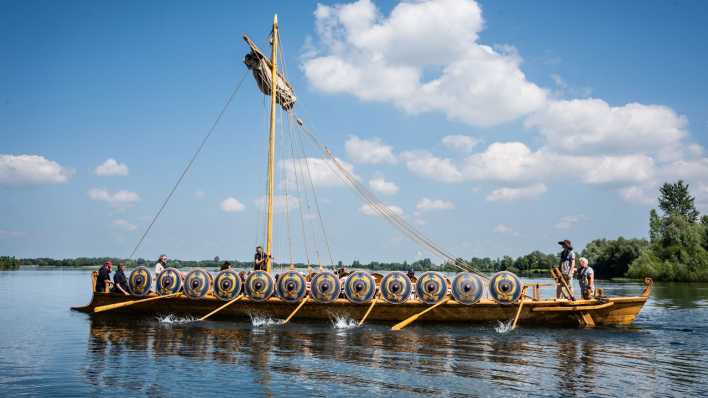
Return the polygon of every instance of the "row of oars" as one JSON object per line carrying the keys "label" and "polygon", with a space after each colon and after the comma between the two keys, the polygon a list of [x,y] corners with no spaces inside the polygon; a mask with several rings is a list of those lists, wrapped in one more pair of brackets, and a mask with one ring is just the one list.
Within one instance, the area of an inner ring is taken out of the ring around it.
{"label": "row of oars", "polygon": [[[183,293],[179,292],[166,295],[136,300],[127,301],[119,303],[95,307],[93,313],[98,313],[133,305],[181,295]],[[448,297],[418,313],[411,316],[393,326],[390,330],[398,331],[408,326],[427,313],[451,300],[452,298]],[[244,295],[240,295],[235,298],[225,303],[209,313],[198,319],[198,321],[203,321],[245,297]],[[523,307],[525,295],[527,288],[525,285],[522,289],[521,299],[512,325],[511,330],[515,329]],[[305,297],[281,324],[287,324],[308,301],[309,297]],[[364,315],[357,325],[362,326],[372,311],[375,305],[378,301],[378,294],[372,301]]]}

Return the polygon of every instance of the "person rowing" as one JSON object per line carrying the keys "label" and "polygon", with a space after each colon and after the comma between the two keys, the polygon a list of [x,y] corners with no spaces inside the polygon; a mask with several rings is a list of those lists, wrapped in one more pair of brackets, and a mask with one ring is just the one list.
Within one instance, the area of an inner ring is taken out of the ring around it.
{"label": "person rowing", "polygon": [[104,293],[108,291],[108,286],[106,286],[110,284],[110,275],[112,268],[112,261],[108,260],[109,261],[104,262],[103,266],[99,269],[97,278],[96,279],[95,291]]}
{"label": "person rowing", "polygon": [[113,280],[113,287],[112,292],[117,293],[121,292],[126,295],[129,295],[128,290],[128,281],[126,276],[124,272],[125,264],[121,262],[118,266],[118,268],[114,275]]}
{"label": "person rowing", "polygon": [[254,258],[254,270],[260,270],[267,271],[267,263],[269,258],[272,259],[272,255],[271,257],[270,254],[266,254],[261,246],[256,246],[256,252]]}

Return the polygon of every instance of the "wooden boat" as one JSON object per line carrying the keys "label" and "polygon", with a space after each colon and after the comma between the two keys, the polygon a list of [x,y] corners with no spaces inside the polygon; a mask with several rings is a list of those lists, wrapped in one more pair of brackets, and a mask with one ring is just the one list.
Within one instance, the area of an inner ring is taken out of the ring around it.
{"label": "wooden boat", "polygon": [[[647,278],[642,294],[630,297],[605,297],[601,294],[590,299],[576,300],[567,285],[563,287],[567,300],[541,299],[539,285],[525,286],[514,274],[501,271],[490,278],[475,271],[468,264],[444,250],[380,201],[345,168],[328,148],[320,144],[315,136],[293,112],[296,99],[293,88],[278,70],[279,33],[276,15],[271,36],[272,56],[268,59],[248,37],[243,36],[251,51],[243,61],[252,72],[261,91],[270,96],[270,118],[266,207],[265,270],[253,271],[243,277],[232,271],[223,271],[215,276],[203,270],[194,270],[185,276],[170,267],[155,277],[144,267],[135,268],[129,279],[132,298],[123,294],[97,292],[95,288],[96,272],[93,276],[94,293],[90,304],[72,309],[91,314],[110,310],[114,313],[189,315],[193,317],[231,319],[262,315],[285,320],[326,320],[336,316],[349,317],[363,324],[364,320],[396,324],[393,330],[398,330],[415,321],[476,323],[513,320],[514,324],[572,327],[627,325],[632,323],[649,297],[653,282]],[[356,271],[342,279],[323,269],[317,273],[304,274],[291,269],[275,277],[272,273],[273,208],[275,172],[276,113],[279,104],[322,152],[342,178],[358,193],[370,208],[409,238],[463,271],[450,280],[440,272],[427,272],[412,281],[403,273],[390,273],[385,276]],[[201,145],[133,251],[132,257],[198,154]],[[559,284],[564,285],[565,281],[553,274]],[[533,289],[533,296],[526,295],[528,287]],[[153,277],[157,285],[152,289]]]}

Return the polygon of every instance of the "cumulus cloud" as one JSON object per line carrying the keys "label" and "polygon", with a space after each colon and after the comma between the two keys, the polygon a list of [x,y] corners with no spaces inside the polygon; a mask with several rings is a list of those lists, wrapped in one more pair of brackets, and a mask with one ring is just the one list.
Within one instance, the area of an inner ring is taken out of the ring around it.
{"label": "cumulus cloud", "polygon": [[441,141],[444,146],[448,149],[459,152],[469,152],[478,144],[478,140],[473,137],[465,135],[449,135],[444,137],[443,137]]}
{"label": "cumulus cloud", "polygon": [[545,193],[547,189],[545,184],[539,183],[523,187],[515,188],[505,187],[494,190],[485,198],[489,201],[513,201],[523,199],[535,198]]}
{"label": "cumulus cloud", "polygon": [[93,200],[106,202],[111,206],[115,208],[120,208],[129,207],[141,200],[138,194],[130,191],[122,190],[112,193],[108,190],[96,188],[91,188],[88,193],[89,198]]}
{"label": "cumulus cloud", "polygon": [[587,221],[587,217],[581,214],[577,215],[572,215],[561,217],[555,225],[555,229],[569,229],[573,227],[577,224],[583,221]]}
{"label": "cumulus cloud", "polygon": [[394,195],[399,191],[399,187],[393,182],[387,181],[382,177],[380,177],[369,180],[369,184],[370,188],[376,192],[380,193],[384,195]]}
{"label": "cumulus cloud", "polygon": [[416,205],[416,209],[419,211],[444,210],[454,209],[455,207],[454,203],[450,201],[439,199],[420,198]]}
{"label": "cumulus cloud", "polygon": [[514,231],[512,227],[506,224],[498,224],[493,228],[494,232],[502,234],[507,234],[514,233]]}
{"label": "cumulus cloud", "polygon": [[127,165],[119,162],[113,158],[109,158],[101,164],[95,168],[94,173],[98,176],[127,176],[129,172]]}
{"label": "cumulus cloud", "polygon": [[[342,186],[346,185],[346,181],[339,173],[337,167],[332,160],[328,159],[308,157],[309,158],[287,159],[279,161],[279,167],[285,173],[284,178],[290,187],[294,186],[296,182],[300,184],[306,184],[307,179],[311,178],[312,183],[316,186],[325,187],[329,187]],[[358,177],[354,172],[354,167],[350,163],[337,159],[341,166],[350,174],[358,179]]]}
{"label": "cumulus cloud", "polygon": [[396,163],[396,158],[393,152],[393,147],[385,144],[378,138],[368,139],[362,139],[356,136],[350,136],[345,143],[345,149],[348,156],[353,162],[367,164]]}
{"label": "cumulus cloud", "polygon": [[[273,213],[282,213],[296,209],[299,205],[299,198],[289,195],[288,196],[282,195],[273,195]],[[264,211],[267,205],[267,196],[263,196],[253,201],[259,210]]]}
{"label": "cumulus cloud", "polygon": [[427,151],[408,151],[402,153],[400,157],[404,162],[407,169],[416,175],[437,181],[448,183],[455,183],[463,181],[463,174],[454,164],[451,159],[445,158],[439,158]]}
{"label": "cumulus cloud", "polygon": [[115,228],[120,229],[126,231],[133,231],[137,229],[137,226],[123,219],[117,219],[112,221],[112,224]]}
{"label": "cumulus cloud", "polygon": [[474,1],[456,0],[405,2],[397,4],[388,16],[382,14],[370,0],[361,0],[353,3],[330,6],[318,4],[315,14],[319,46],[303,64],[305,75],[315,88],[328,93],[348,93],[366,101],[377,101],[390,103],[409,113],[436,111],[444,112],[449,118],[473,124],[486,126],[513,120],[539,108],[546,100],[546,92],[528,80],[520,69],[521,59],[512,46],[489,47],[477,41],[484,24],[480,8]]}
{"label": "cumulus cloud", "polygon": [[0,154],[0,185],[16,185],[49,184],[64,183],[69,180],[73,172],[56,162],[39,155],[20,155]]}
{"label": "cumulus cloud", "polygon": [[[365,215],[370,216],[378,216],[379,214],[375,208],[370,205],[366,204],[360,207],[360,212]],[[403,209],[397,206],[393,205],[384,205],[390,212],[401,217],[404,213]]]}
{"label": "cumulus cloud", "polygon": [[657,189],[653,189],[648,187],[640,186],[628,186],[620,190],[621,197],[626,201],[630,203],[634,203],[646,205],[653,205],[656,201]]}
{"label": "cumulus cloud", "polygon": [[245,210],[245,205],[237,199],[233,197],[229,197],[225,199],[220,203],[221,209],[225,212],[240,212]]}

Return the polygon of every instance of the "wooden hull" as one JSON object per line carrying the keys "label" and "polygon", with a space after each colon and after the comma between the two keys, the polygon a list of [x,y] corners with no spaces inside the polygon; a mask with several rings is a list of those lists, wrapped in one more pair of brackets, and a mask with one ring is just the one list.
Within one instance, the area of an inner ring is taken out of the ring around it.
{"label": "wooden hull", "polygon": [[[648,288],[641,296],[629,297],[612,297],[601,300],[556,301],[552,300],[525,300],[518,323],[527,326],[580,327],[628,325],[633,322],[648,298]],[[516,315],[518,304],[503,305],[489,300],[483,300],[476,304],[468,306],[451,301],[440,306],[420,317],[416,322],[446,323],[450,322],[475,323],[487,323],[497,321],[508,321]],[[106,314],[128,313],[148,315],[171,314],[186,316],[201,317],[225,303],[211,296],[196,301],[180,295],[115,309]],[[246,299],[229,306],[212,317],[224,320],[246,318],[254,315],[271,317],[275,319],[284,319],[294,310],[298,303],[287,303],[275,297],[263,302],[257,302]],[[324,304],[308,301],[292,320],[329,320],[336,316],[345,316],[355,320],[361,319],[370,305],[353,304],[343,298],[332,303]],[[379,300],[366,320],[381,323],[397,323],[431,306],[415,300],[395,305]],[[95,307],[128,301],[136,298],[110,293],[95,293],[89,306],[71,308],[79,312],[92,313]]]}

